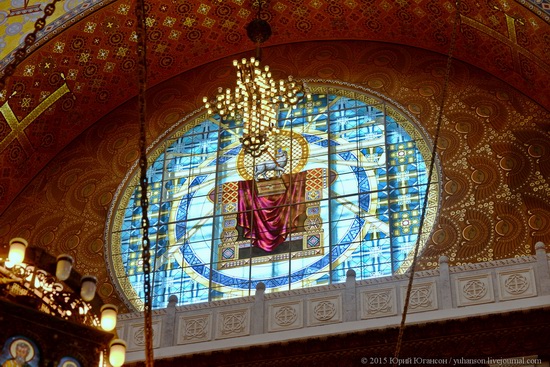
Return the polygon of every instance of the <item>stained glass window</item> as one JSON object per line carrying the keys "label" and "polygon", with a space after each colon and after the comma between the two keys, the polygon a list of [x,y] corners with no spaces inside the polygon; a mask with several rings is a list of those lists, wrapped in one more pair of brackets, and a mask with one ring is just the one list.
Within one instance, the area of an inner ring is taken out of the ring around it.
{"label": "stained glass window", "polygon": [[[278,111],[281,133],[269,140],[270,148],[258,158],[243,153],[239,139],[243,123],[203,115],[190,121],[184,121],[181,128],[163,141],[152,153],[148,170],[153,280],[153,304],[155,308],[166,307],[170,295],[177,295],[180,305],[252,295],[258,282],[264,282],[267,292],[287,290],[343,282],[348,269],[355,269],[358,279],[386,276],[404,271],[408,267],[418,235],[422,205],[427,199],[429,210],[424,225],[429,229],[433,223],[438,203],[437,189],[426,199],[427,165],[431,154],[421,130],[404,114],[383,100],[354,91],[315,86],[313,98],[292,109]],[[110,252],[116,284],[135,308],[142,309],[143,293],[140,242],[140,197],[136,172],[119,196],[110,229]]]}

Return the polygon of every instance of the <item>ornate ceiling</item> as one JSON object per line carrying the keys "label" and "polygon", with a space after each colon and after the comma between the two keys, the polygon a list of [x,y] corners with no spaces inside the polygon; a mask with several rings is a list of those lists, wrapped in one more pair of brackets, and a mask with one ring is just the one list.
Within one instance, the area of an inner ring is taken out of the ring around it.
{"label": "ornate ceiling", "polygon": [[[76,257],[78,271],[98,275],[100,295],[109,302],[120,303],[105,266],[105,227],[116,190],[138,156],[137,146],[135,24],[131,1],[118,1],[90,6],[67,22],[45,34],[0,93],[0,241],[5,244],[13,236],[22,236],[53,254],[66,252]],[[442,202],[436,227],[422,262],[424,267],[436,266],[439,255],[449,255],[451,264],[489,260],[533,253],[532,243],[550,240],[550,151],[549,147],[550,113],[550,24],[542,1],[536,6],[527,2],[462,0],[460,28],[439,150],[442,166]],[[431,135],[441,90],[454,12],[453,2],[434,0],[394,1],[270,0],[265,14],[275,32],[265,48],[264,58],[275,74],[336,80],[357,84],[385,95],[417,118]],[[148,56],[149,74],[148,115],[149,142],[155,139],[185,116],[201,107],[202,96],[215,94],[215,88],[232,84],[233,68],[230,61],[236,56],[249,55],[253,47],[243,28],[254,16],[254,7],[246,0],[204,1],[175,0],[148,4]]]}
{"label": "ornate ceiling", "polygon": [[[132,1],[75,2],[61,2],[32,51],[0,93],[0,102],[3,106],[0,121],[0,214],[26,185],[64,147],[102,117],[136,94],[135,20]],[[447,54],[455,10],[453,1],[420,0],[410,1],[338,0],[268,0],[264,15],[272,25],[274,35],[265,46],[317,40],[368,40],[408,45]],[[461,24],[455,56],[500,78],[546,107],[550,107],[550,94],[543,92],[550,83],[550,26],[548,22],[548,3],[504,0],[483,2],[463,0],[461,4]],[[148,2],[148,37],[149,85],[154,85],[200,65],[252,49],[253,45],[246,37],[244,27],[256,14],[252,0],[211,0],[205,1],[176,0],[169,2]],[[44,8],[45,2],[31,0],[26,5],[21,2],[3,0],[0,22],[4,35],[0,41],[3,68],[10,60],[9,51],[17,46],[40,13],[35,9]]]}

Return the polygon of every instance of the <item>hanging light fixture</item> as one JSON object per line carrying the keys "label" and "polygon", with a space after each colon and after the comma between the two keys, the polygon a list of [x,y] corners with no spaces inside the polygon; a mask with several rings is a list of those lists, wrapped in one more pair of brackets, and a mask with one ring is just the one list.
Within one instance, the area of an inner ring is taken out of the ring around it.
{"label": "hanging light fixture", "polygon": [[246,58],[239,60],[234,60],[233,64],[237,70],[237,79],[235,88],[218,88],[218,93],[215,98],[211,99],[207,97],[202,98],[209,115],[216,113],[223,119],[227,118],[241,120],[243,124],[242,136],[240,141],[245,152],[254,157],[258,157],[269,148],[269,138],[279,132],[277,125],[277,117],[278,109],[282,106],[286,108],[294,107],[305,98],[310,98],[311,96],[305,83],[294,80],[292,76],[277,81],[273,78],[268,64],[262,67],[261,62],[261,50],[260,45],[266,41],[271,35],[271,26],[261,18],[262,1],[258,1],[258,17],[246,26],[248,36],[256,45],[256,57]]}
{"label": "hanging light fixture", "polygon": [[121,339],[114,339],[110,344],[109,359],[109,363],[114,367],[119,367],[123,365],[125,361],[126,343]]}
{"label": "hanging light fixture", "polygon": [[[102,302],[95,297],[97,285],[97,279],[91,275],[82,276],[79,295],[77,282],[70,279],[74,260],[71,256],[64,254],[54,257],[41,249],[33,248],[24,238],[13,238],[9,243],[8,251],[0,250],[0,281],[2,285],[0,292],[3,304],[13,303],[18,307],[22,305],[31,310],[37,310],[46,315],[73,323],[95,328],[111,333],[116,327],[117,307],[109,304],[99,307]],[[108,350],[108,340],[116,338],[116,330],[114,335],[110,333],[90,334],[100,338],[93,341],[94,351],[89,350],[91,358],[95,360],[97,353],[99,358]],[[48,331],[51,331],[50,320],[45,316],[34,318],[35,312],[28,313],[21,311],[29,317],[29,325],[37,325],[39,330],[45,322]],[[113,350],[114,360],[124,362],[123,343],[117,338],[117,343],[113,343]],[[55,276],[50,273],[50,269],[55,269]],[[67,332],[69,336],[75,330],[70,327],[73,331]],[[85,348],[82,344],[75,348]],[[102,351],[95,347],[99,344]]]}
{"label": "hanging light fixture", "polygon": [[28,245],[28,243],[25,239],[17,237],[10,240],[9,245],[9,249],[8,260],[10,266],[19,265],[23,263],[25,256],[26,249]]}
{"label": "hanging light fixture", "polygon": [[[66,293],[67,285],[58,282],[68,280],[72,270],[73,260],[71,256],[63,254],[56,257],[55,277],[37,263],[37,259],[50,257],[48,253],[36,255],[36,249],[28,248],[28,242],[22,238],[17,237],[10,240],[8,258],[0,257],[0,273],[8,279],[7,283],[17,283],[22,287],[29,290],[29,294],[38,296],[48,300],[44,309],[49,309],[49,313],[63,317],[77,316],[73,311],[76,305],[82,306],[83,323],[88,323],[87,313],[91,306],[82,304],[82,300],[88,302],[93,300],[96,294],[97,280],[94,276],[86,275],[81,278],[80,300],[76,299],[76,294]],[[59,304],[55,304],[52,300],[60,301],[64,304],[68,302],[72,305],[67,309]],[[27,251],[31,251],[30,263],[25,257]],[[95,323],[96,317],[90,315],[90,322]],[[4,291],[9,293],[9,289]]]}
{"label": "hanging light fixture", "polygon": [[72,257],[68,255],[64,254],[57,256],[56,276],[59,280],[64,281],[68,279],[70,275],[72,268],[73,262],[74,262]]}
{"label": "hanging light fixture", "polygon": [[101,321],[100,321],[102,329],[106,331],[111,331],[115,329],[117,322],[117,315],[118,309],[115,305],[111,304],[106,304],[101,307]]}
{"label": "hanging light fixture", "polygon": [[82,277],[81,284],[81,289],[80,294],[83,300],[84,300],[88,302],[92,301],[95,295],[96,290],[97,286],[97,280],[94,276],[86,275]]}

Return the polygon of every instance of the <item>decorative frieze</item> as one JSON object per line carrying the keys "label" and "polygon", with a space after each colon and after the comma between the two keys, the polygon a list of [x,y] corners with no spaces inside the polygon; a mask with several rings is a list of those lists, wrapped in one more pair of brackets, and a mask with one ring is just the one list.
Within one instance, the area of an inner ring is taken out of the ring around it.
{"label": "decorative frieze", "polygon": [[[318,328],[323,335],[338,330],[355,330],[360,323],[367,327],[383,324],[394,325],[404,305],[409,278],[408,274],[356,281],[355,272],[350,270],[347,274],[346,282],[310,288],[265,294],[265,287],[258,286],[254,296],[176,307],[172,310],[154,310],[154,348],[178,345],[185,350],[202,350],[202,345],[188,346],[192,343],[204,343],[205,350],[221,347],[217,340],[244,337],[236,344],[254,342],[257,335],[272,332],[272,336],[262,335],[264,339],[279,340],[278,331],[283,335],[314,335],[306,328],[341,323],[336,327]],[[527,297],[547,296],[542,287],[544,279],[550,279],[547,253],[538,248],[539,263],[544,262],[543,266],[535,262],[533,256],[522,259],[508,259],[473,265],[445,268],[446,262],[441,262],[438,270],[418,272],[411,290],[408,313],[426,312],[419,316],[422,320],[439,319],[443,310],[449,316],[455,310],[458,315],[477,314],[477,308],[468,306],[495,303],[495,309],[506,309],[505,302],[514,310],[522,306],[522,302],[506,302]],[[128,342],[128,352],[137,356],[144,348],[143,318],[139,312],[120,316],[116,333]],[[539,304],[545,299],[532,298],[528,301]]]}
{"label": "decorative frieze", "polygon": [[467,306],[477,304],[495,302],[492,279],[490,274],[485,274],[483,275],[478,275],[474,276],[457,278],[455,282],[456,286],[457,302],[457,306]]}
{"label": "decorative frieze", "polygon": [[[410,295],[408,310],[409,313],[420,312],[434,310],[438,309],[438,306],[436,290],[436,285],[434,281],[429,282],[413,284]],[[401,288],[402,309],[406,299],[407,285],[403,285]]]}
{"label": "decorative frieze", "polygon": [[342,306],[341,295],[337,295],[335,296],[313,299],[309,299],[308,306],[309,324],[310,326],[326,324],[329,323],[342,322]]}
{"label": "decorative frieze", "polygon": [[307,288],[295,289],[292,290],[268,293],[265,294],[265,299],[267,300],[307,295],[312,294],[317,294],[325,292],[329,292],[337,290],[345,289],[345,283],[337,283],[333,284],[326,285]]}
{"label": "decorative frieze", "polygon": [[212,316],[211,312],[206,314],[201,314],[189,316],[180,316],[178,321],[177,344],[183,344],[207,341],[211,340],[212,328]]}
{"label": "decorative frieze", "polygon": [[386,288],[361,292],[361,318],[364,319],[389,316],[397,315],[396,291],[394,287]]}
{"label": "decorative frieze", "polygon": [[520,269],[511,271],[504,271],[498,272],[498,276],[500,296],[501,300],[506,300],[522,298],[532,297],[537,295],[534,273],[532,268],[528,268],[524,269]]}
{"label": "decorative frieze", "polygon": [[[145,345],[145,333],[144,326],[143,322],[139,323],[134,323],[129,326],[127,339],[128,351],[139,350],[144,349]],[[153,342],[153,348],[158,348],[160,345],[162,326],[161,320],[152,320]]]}
{"label": "decorative frieze", "polygon": [[248,297],[232,298],[226,299],[209,302],[200,303],[180,306],[177,306],[176,309],[177,312],[182,312],[195,311],[209,309],[226,306],[241,305],[252,304],[254,301],[254,296],[246,296]]}
{"label": "decorative frieze", "polygon": [[250,335],[250,308],[222,311],[217,314],[217,333],[216,338],[221,339],[235,337]]}
{"label": "decorative frieze", "polygon": [[450,272],[453,273],[465,272],[478,270],[489,269],[500,267],[516,265],[520,264],[531,263],[536,261],[536,256],[524,256],[522,257],[518,257],[506,259],[502,259],[485,262],[475,263],[469,263],[454,267],[450,268]]}
{"label": "decorative frieze", "polygon": [[290,329],[303,328],[303,305],[302,301],[297,301],[293,302],[289,302],[269,305],[269,312],[268,331],[270,332]]}
{"label": "decorative frieze", "polygon": [[303,307],[302,301],[298,301],[294,302],[290,302],[274,304],[269,306],[269,316],[267,330],[268,332],[295,329],[300,328],[304,326]]}

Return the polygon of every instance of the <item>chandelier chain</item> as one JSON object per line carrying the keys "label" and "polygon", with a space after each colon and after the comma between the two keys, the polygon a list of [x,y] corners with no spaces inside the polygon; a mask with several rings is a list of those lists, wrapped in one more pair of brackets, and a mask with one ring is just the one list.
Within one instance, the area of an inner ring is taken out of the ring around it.
{"label": "chandelier chain", "polygon": [[13,54],[14,59],[5,67],[2,75],[0,78],[0,89],[5,87],[7,78],[11,76],[15,73],[16,68],[26,57],[28,49],[33,46],[36,42],[38,33],[43,30],[46,24],[46,19],[50,16],[55,12],[55,4],[62,0],[54,0],[45,6],[44,11],[44,15],[36,20],[34,26],[34,30],[26,36],[25,35],[24,44],[16,50]]}
{"label": "chandelier chain", "polygon": [[460,21],[460,12],[461,0],[456,0],[456,9],[447,59],[442,93],[437,112],[436,123],[436,127],[431,155],[426,191],[419,224],[419,230],[414,250],[414,254],[410,268],[410,274],[405,296],[404,307],[395,349],[393,367],[398,366],[398,359],[402,348],[403,338],[412,289],[413,282],[417,264],[417,261],[420,256],[419,251],[420,243],[423,232],[423,228],[428,201],[431,189],[438,143],[439,139],[443,116],[444,105],[447,98],[453,56],[456,46],[457,28]]}
{"label": "chandelier chain", "polygon": [[146,102],[145,97],[147,85],[146,35],[146,14],[144,0],[138,0],[136,4],[137,30],[137,51],[138,57],[139,79],[138,107],[139,111],[139,144],[140,156],[139,160],[140,172],[140,181],[141,197],[140,204],[142,212],[142,255],[144,282],[143,280],[144,294],[144,324],[145,346],[145,357],[146,367],[152,367],[154,364],[152,318],[151,272],[151,264],[150,241],[148,233],[150,225],[148,215],[148,209],[149,205],[148,198],[147,161],[146,124]]}

